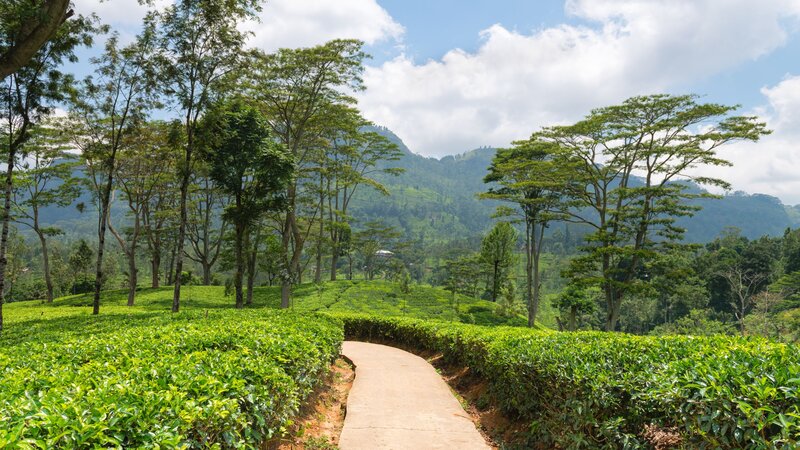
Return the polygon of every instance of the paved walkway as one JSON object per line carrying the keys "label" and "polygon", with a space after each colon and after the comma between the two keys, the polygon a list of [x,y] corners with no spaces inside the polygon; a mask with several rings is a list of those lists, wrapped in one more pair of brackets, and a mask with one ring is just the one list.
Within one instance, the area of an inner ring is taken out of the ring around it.
{"label": "paved walkway", "polygon": [[348,397],[346,416],[339,443],[341,450],[412,449],[485,450],[490,449],[447,385],[428,362],[419,357],[399,349],[382,345],[350,341],[345,341],[342,353],[355,364],[355,380]]}

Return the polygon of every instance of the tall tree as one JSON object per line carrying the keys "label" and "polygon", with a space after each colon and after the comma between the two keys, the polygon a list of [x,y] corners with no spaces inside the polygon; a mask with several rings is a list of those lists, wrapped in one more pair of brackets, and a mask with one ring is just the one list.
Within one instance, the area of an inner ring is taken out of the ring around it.
{"label": "tall tree", "polygon": [[230,82],[230,74],[241,62],[242,50],[248,35],[238,29],[241,23],[255,18],[260,6],[257,0],[212,1],[208,0],[178,0],[161,11],[150,13],[147,20],[157,25],[160,51],[157,59],[162,69],[162,77],[168,97],[181,112],[185,131],[185,144],[184,153],[179,169],[180,187],[179,216],[174,266],[175,272],[172,312],[178,312],[180,305],[181,279],[188,218],[188,196],[197,142],[196,136],[199,119]]}
{"label": "tall tree", "polygon": [[40,215],[42,209],[51,206],[68,207],[81,195],[81,180],[73,175],[78,163],[73,156],[67,153],[58,132],[46,126],[35,127],[30,140],[26,143],[28,157],[17,162],[18,176],[15,180],[13,203],[13,217],[14,221],[31,229],[39,239],[42,256],[42,269],[47,291],[47,303],[53,302],[54,289],[51,273],[48,238],[62,234],[62,230],[53,226],[48,226],[42,222]]}
{"label": "tall tree", "polygon": [[210,285],[213,268],[219,258],[228,224],[221,212],[228,199],[225,195],[208,175],[208,169],[201,165],[195,172],[195,180],[190,191],[190,209],[189,220],[187,224],[187,238],[191,248],[191,252],[187,253],[187,257],[199,264],[202,270],[203,285]]}
{"label": "tall tree", "polygon": [[168,171],[174,167],[164,161],[171,156],[170,147],[170,124],[153,122],[141,124],[137,129],[137,139],[128,146],[119,150],[119,162],[116,168],[116,184],[128,208],[128,215],[131,219],[130,225],[124,233],[120,233],[113,225],[113,221],[110,217],[107,226],[118,242],[128,261],[128,306],[134,305],[138,280],[137,255],[138,257],[139,240],[143,233],[143,217],[147,207],[160,187],[169,181],[173,174]]}
{"label": "tall tree", "polygon": [[232,198],[232,203],[225,208],[225,216],[233,225],[235,262],[234,281],[237,308],[242,308],[244,304],[242,283],[246,260],[245,240],[252,227],[267,211],[284,205],[283,193],[293,173],[293,161],[282,145],[273,140],[269,128],[262,114],[256,109],[238,100],[213,110],[205,117],[202,125],[203,155],[209,166],[209,176]]}
{"label": "tall tree", "polygon": [[[353,237],[355,250],[360,254],[363,265],[364,278],[372,280],[380,267],[386,260],[393,257],[393,252],[388,249],[394,249],[398,238],[402,235],[395,228],[376,221],[372,221],[364,224],[361,230],[357,231]],[[387,251],[392,253],[381,253]]]}
{"label": "tall tree", "polygon": [[87,77],[71,100],[70,123],[66,126],[72,135],[73,142],[81,152],[98,207],[98,243],[95,284],[93,303],[93,314],[99,314],[104,265],[105,239],[119,151],[135,142],[137,127],[144,122],[146,113],[155,105],[155,77],[152,71],[151,59],[153,47],[151,30],[147,29],[135,42],[123,48],[119,48],[117,35],[113,35],[107,40],[104,54],[94,60],[96,77]]}
{"label": "tall tree", "polygon": [[[336,281],[338,261],[343,252],[342,245],[343,238],[350,232],[350,218],[348,208],[354,195],[362,185],[373,189],[384,195],[389,195],[389,191],[375,176],[379,174],[399,175],[405,169],[388,166],[388,163],[399,160],[402,153],[397,146],[372,128],[373,124],[363,119],[358,111],[351,107],[343,105],[335,110],[339,110],[327,133],[328,147],[324,169],[320,172],[324,185],[319,188],[325,194],[322,198],[328,202],[326,206],[328,230],[331,250],[331,260],[330,281]],[[318,251],[318,261],[322,253]],[[322,270],[318,266],[318,274]]]}
{"label": "tall tree", "polygon": [[[299,280],[303,249],[321,205],[315,196],[304,207],[304,202],[309,200],[304,189],[309,178],[316,182],[319,166],[314,164],[320,148],[319,140],[326,130],[325,121],[332,117],[328,114],[331,105],[351,104],[355,101],[345,92],[363,89],[361,77],[365,55],[362,50],[362,42],[353,40],[335,40],[317,47],[298,49],[282,49],[271,55],[257,54],[258,63],[253,79],[253,96],[262,103],[269,122],[276,136],[292,154],[297,167],[294,180],[288,187],[286,194],[289,209],[280,217],[280,230],[284,261],[285,275],[281,282],[281,304],[283,308],[289,308],[292,285]],[[311,192],[319,187],[313,182]],[[304,221],[301,214],[305,212],[307,216]]]}
{"label": "tall tree", "polygon": [[90,289],[85,290],[76,288],[81,287],[88,286],[89,282],[89,274],[94,257],[94,253],[85,239],[81,239],[77,244],[70,254],[68,259],[68,263],[72,276],[72,288],[71,293],[75,294],[92,291]]}
{"label": "tall tree", "polygon": [[485,183],[495,183],[487,192],[481,195],[482,198],[499,200],[517,205],[517,209],[502,207],[498,209],[498,216],[513,215],[520,216],[525,225],[526,291],[528,315],[528,326],[534,326],[540,303],[541,277],[540,262],[544,238],[544,231],[551,221],[563,218],[563,195],[569,183],[572,168],[569,161],[557,161],[558,149],[556,145],[542,140],[535,136],[528,140],[514,142],[511,148],[498,150],[484,179]]}
{"label": "tall tree", "polygon": [[510,275],[510,270],[513,269],[515,261],[515,249],[518,236],[517,232],[511,224],[507,222],[498,222],[484,238],[481,245],[480,258],[481,263],[485,266],[489,281],[489,289],[492,301],[496,303],[501,288]]}
{"label": "tall tree", "polygon": [[583,120],[573,125],[549,127],[536,134],[539,138],[559,146],[560,160],[572,165],[569,220],[589,226],[593,231],[588,235],[583,257],[572,260],[571,277],[597,281],[604,294],[606,315],[605,328],[609,331],[616,330],[624,295],[638,291],[644,286],[640,274],[643,266],[658,253],[659,248],[681,239],[684,231],[674,224],[677,217],[693,215],[697,208],[686,202],[690,199],[711,196],[692,189],[696,185],[727,187],[727,183],[716,178],[696,176],[696,169],[711,166],[729,165],[727,161],[718,157],[715,153],[720,146],[739,140],[755,141],[768,131],[753,117],[729,116],[737,108],[722,105],[698,103],[695,95],[654,95],[627,99],[623,104],[594,110]]}
{"label": "tall tree", "polygon": [[[60,72],[58,67],[66,60],[75,61],[75,48],[81,45],[90,45],[93,28],[92,22],[84,18],[79,18],[59,28],[57,33],[49,35],[46,43],[26,57],[27,61],[23,66],[16,67],[10,75],[3,78],[0,87],[0,120],[3,124],[0,130],[0,149],[6,158],[2,228],[0,235],[0,332],[3,325],[2,308],[5,277],[7,240],[9,231],[14,168],[18,157],[24,150],[24,145],[30,136],[31,128],[51,113],[53,104],[64,99],[65,94],[70,88],[73,78]],[[0,26],[0,45],[5,49],[14,49],[18,44],[20,37],[15,26],[3,23]],[[8,10],[0,9],[0,14],[6,14]],[[34,19],[28,17],[23,22]]]}
{"label": "tall tree", "polygon": [[163,173],[173,173],[171,177],[162,178],[159,183],[153,185],[154,190],[148,202],[143,203],[141,212],[143,229],[147,244],[151,268],[151,287],[156,288],[160,286],[160,280],[162,261],[163,256],[169,253],[169,242],[174,240],[175,230],[178,216],[175,212],[178,205],[177,185],[178,181],[174,175],[184,146],[183,140],[182,125],[179,121],[174,121],[164,125],[168,128],[165,145],[162,149],[158,161],[162,165]]}

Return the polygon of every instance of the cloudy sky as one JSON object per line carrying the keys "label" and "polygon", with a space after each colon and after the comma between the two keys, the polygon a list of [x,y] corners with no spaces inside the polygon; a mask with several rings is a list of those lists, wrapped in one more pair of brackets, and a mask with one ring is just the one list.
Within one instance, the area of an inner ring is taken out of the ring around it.
{"label": "cloudy sky", "polygon": [[[741,113],[760,115],[775,132],[756,144],[736,144],[723,149],[721,154],[734,162],[734,167],[710,172],[732,182],[735,189],[774,195],[791,204],[800,203],[800,0],[305,0],[272,0],[264,6],[261,23],[248,25],[255,33],[251,44],[266,49],[314,45],[336,37],[363,39],[372,56],[365,73],[366,91],[359,94],[360,107],[367,118],[394,131],[414,152],[435,157],[463,152],[481,146],[503,146],[516,139],[523,138],[541,126],[575,121],[595,107],[618,103],[630,96],[657,93],[697,93],[708,101],[741,105]],[[144,12],[135,0],[75,0],[78,12],[95,11],[124,35],[132,36]]]}

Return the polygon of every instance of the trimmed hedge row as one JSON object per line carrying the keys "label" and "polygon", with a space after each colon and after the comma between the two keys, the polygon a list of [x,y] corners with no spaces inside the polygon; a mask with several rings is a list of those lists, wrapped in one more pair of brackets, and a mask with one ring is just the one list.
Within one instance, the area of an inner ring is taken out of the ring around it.
{"label": "trimmed hedge row", "polygon": [[91,327],[93,335],[72,336],[54,343],[33,340],[16,344],[0,341],[0,448],[254,448],[267,440],[281,435],[330,363],[338,355],[343,337],[340,322],[332,318],[267,311],[222,312],[205,317],[185,313],[175,317],[102,316]]}
{"label": "trimmed hedge row", "polygon": [[505,412],[531,424],[524,437],[528,448],[645,448],[650,446],[643,437],[644,426],[655,425],[663,429],[677,427],[686,448],[796,448],[800,443],[800,354],[798,347],[758,339],[729,337],[644,337],[596,332],[560,333],[503,327],[491,328],[469,325],[361,315],[336,315],[344,321],[346,337],[355,339],[389,341],[417,348],[442,352],[446,360],[469,367],[489,382],[491,396]]}

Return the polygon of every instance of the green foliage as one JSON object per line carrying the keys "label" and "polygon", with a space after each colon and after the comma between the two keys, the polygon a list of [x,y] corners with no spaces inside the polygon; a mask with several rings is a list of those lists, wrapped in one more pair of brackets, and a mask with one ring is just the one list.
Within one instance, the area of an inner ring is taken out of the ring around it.
{"label": "green foliage", "polygon": [[630,98],[620,105],[596,109],[575,125],[548,127],[535,134],[535,138],[555,146],[552,156],[555,166],[571,168],[570,181],[563,192],[566,202],[564,211],[572,220],[593,228],[586,238],[582,257],[573,260],[568,274],[572,279],[595,283],[602,288],[606,310],[605,330],[616,331],[623,299],[639,292],[646,287],[641,276],[642,267],[668,250],[671,244],[682,239],[684,230],[675,225],[676,218],[690,216],[699,208],[687,201],[712,196],[705,192],[697,192],[682,180],[688,178],[700,185],[728,187],[726,181],[708,177],[693,177],[688,174],[695,168],[731,165],[716,155],[717,148],[731,142],[744,140],[755,141],[770,131],[754,117],[730,116],[735,107],[698,103],[696,96],[651,95]]}
{"label": "green foliage", "polygon": [[732,334],[736,331],[732,325],[726,324],[715,318],[713,313],[708,310],[696,310],[690,310],[689,314],[674,321],[657,326],[652,330],[650,334],[655,335],[705,335]]}
{"label": "green foliage", "polygon": [[388,341],[443,353],[447,360],[469,367],[489,382],[491,395],[506,413],[522,418],[530,424],[523,433],[529,448],[648,448],[643,438],[644,425],[679,428],[687,448],[792,448],[800,443],[800,348],[759,339],[722,336],[702,337],[644,337],[596,332],[558,333],[507,327],[490,328],[450,323],[343,314],[346,338]]}
{"label": "green foliage", "polygon": [[246,104],[242,99],[236,99],[211,109],[201,122],[200,138],[203,142],[203,156],[208,165],[210,178],[215,181],[221,190],[232,197],[222,217],[233,224],[235,261],[234,282],[237,309],[243,307],[243,275],[245,268],[245,240],[257,222],[268,212],[274,212],[284,206],[286,199],[283,194],[294,173],[293,160],[284,147],[273,140],[265,117],[255,108]]}
{"label": "green foliage", "polygon": [[[98,318],[76,317],[45,321],[30,319],[17,323],[21,331],[5,333],[0,340],[0,415],[3,419],[0,447],[59,448],[121,447],[252,448],[273,437],[281,436],[300,406],[339,351],[342,338],[341,326],[334,320],[313,316],[263,311],[233,312],[196,313],[174,316],[158,313],[132,315],[110,314]],[[28,336],[21,330],[29,325],[37,326],[37,336]]]}
{"label": "green foliage", "polygon": [[484,238],[481,244],[480,259],[489,277],[489,283],[491,298],[492,301],[497,301],[500,294],[501,289],[510,275],[510,271],[516,261],[515,251],[518,237],[518,233],[510,223],[506,222],[498,222]]}

